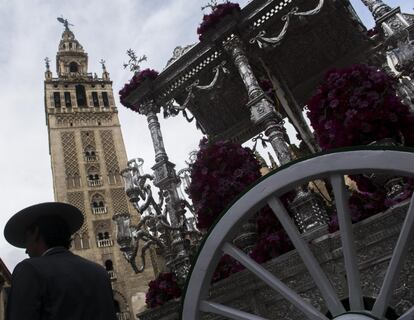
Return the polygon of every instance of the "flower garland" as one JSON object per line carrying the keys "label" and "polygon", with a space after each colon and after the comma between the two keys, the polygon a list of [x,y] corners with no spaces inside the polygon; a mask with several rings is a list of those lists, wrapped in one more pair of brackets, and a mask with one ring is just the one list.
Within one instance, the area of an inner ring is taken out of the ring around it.
{"label": "flower garland", "polygon": [[152,69],[145,69],[141,71],[136,73],[135,73],[131,80],[127,83],[124,86],[119,92],[121,104],[130,109],[134,111],[139,112],[139,106],[135,106],[131,104],[126,101],[127,96],[134,90],[140,86],[144,81],[149,80],[153,80],[157,78],[159,73],[156,71]]}
{"label": "flower garland", "polygon": [[213,11],[209,14],[203,16],[202,22],[197,29],[197,34],[199,35],[199,39],[202,40],[206,32],[210,30],[216,25],[220,22],[223,17],[230,15],[236,12],[240,12],[241,11],[240,7],[238,3],[234,3],[227,1],[228,2],[211,6]]}
{"label": "flower garland", "polygon": [[156,279],[149,282],[149,289],[146,295],[146,303],[149,308],[154,308],[162,305],[168,301],[177,298],[181,296],[181,290],[173,273],[160,273]]}
{"label": "flower garland", "polygon": [[403,136],[407,145],[414,144],[414,134],[412,129],[414,125],[414,114],[410,113],[409,108],[401,102],[397,96],[395,87],[396,81],[385,73],[367,65],[355,65],[349,68],[332,70],[327,73],[322,84],[308,103],[309,110],[308,114],[318,142],[322,149],[327,149],[358,145],[366,145],[374,141],[390,138],[401,142]]}

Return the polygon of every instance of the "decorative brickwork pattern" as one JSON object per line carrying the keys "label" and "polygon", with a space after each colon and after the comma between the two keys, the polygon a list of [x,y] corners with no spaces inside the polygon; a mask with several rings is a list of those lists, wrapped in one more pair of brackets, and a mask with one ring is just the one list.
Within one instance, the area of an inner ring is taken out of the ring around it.
{"label": "decorative brickwork pattern", "polygon": [[92,202],[93,197],[98,194],[104,198],[105,198],[106,194],[105,190],[101,190],[97,191],[93,190],[89,190],[88,193],[88,198],[89,202]]}
{"label": "decorative brickwork pattern", "polygon": [[65,173],[67,177],[80,176],[77,154],[75,140],[75,132],[61,132],[61,138],[63,149],[64,160],[65,168]]}
{"label": "decorative brickwork pattern", "polygon": [[114,189],[111,189],[111,194],[113,206],[114,214],[119,213],[126,212],[130,211],[128,209],[128,204],[125,192],[123,188],[118,188]]}
{"label": "decorative brickwork pattern", "polygon": [[68,203],[76,207],[83,213],[84,219],[84,223],[82,227],[78,232],[78,233],[82,233],[87,231],[86,219],[85,208],[85,198],[83,192],[71,192],[67,194]]}
{"label": "decorative brickwork pattern", "polygon": [[93,147],[96,151],[96,145],[95,141],[94,132],[92,131],[81,131],[81,136],[82,146],[84,150],[89,146]]}
{"label": "decorative brickwork pattern", "polygon": [[87,174],[94,173],[99,173],[101,172],[100,167],[101,166],[97,163],[93,163],[95,164],[89,164],[85,165],[85,167]]}
{"label": "decorative brickwork pattern", "polygon": [[110,233],[112,229],[111,220],[109,219],[104,219],[106,220],[101,220],[93,221],[93,225],[95,234],[97,234],[100,232],[108,232]]}
{"label": "decorative brickwork pattern", "polygon": [[114,142],[112,132],[111,130],[101,130],[100,133],[101,142],[102,142],[104,156],[106,167],[108,174],[113,173],[111,174],[119,173],[119,170],[120,171]]}
{"label": "decorative brickwork pattern", "polygon": [[100,113],[76,113],[78,114],[64,113],[56,114],[57,125],[61,127],[79,126],[84,125],[89,125],[94,126],[104,124],[109,125],[107,124],[112,124],[112,113],[106,112]]}

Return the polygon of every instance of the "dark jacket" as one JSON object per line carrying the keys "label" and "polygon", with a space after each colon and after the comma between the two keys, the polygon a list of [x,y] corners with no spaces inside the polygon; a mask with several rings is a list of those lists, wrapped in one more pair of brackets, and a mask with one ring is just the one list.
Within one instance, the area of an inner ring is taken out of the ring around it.
{"label": "dark jacket", "polygon": [[110,281],[106,270],[97,264],[76,255],[65,249],[59,247],[51,250],[41,257],[26,259],[19,263],[15,268],[12,275],[12,283],[6,316],[6,320],[116,320],[113,297]]}

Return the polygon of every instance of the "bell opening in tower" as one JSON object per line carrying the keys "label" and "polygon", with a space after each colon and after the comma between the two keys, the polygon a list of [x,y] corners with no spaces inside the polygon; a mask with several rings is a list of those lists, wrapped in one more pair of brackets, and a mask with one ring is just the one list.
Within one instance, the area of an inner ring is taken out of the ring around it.
{"label": "bell opening in tower", "polygon": [[69,71],[72,72],[78,72],[78,64],[75,62],[71,62],[69,65]]}
{"label": "bell opening in tower", "polygon": [[86,98],[85,87],[82,85],[76,85],[76,93],[77,103],[78,107],[86,107]]}

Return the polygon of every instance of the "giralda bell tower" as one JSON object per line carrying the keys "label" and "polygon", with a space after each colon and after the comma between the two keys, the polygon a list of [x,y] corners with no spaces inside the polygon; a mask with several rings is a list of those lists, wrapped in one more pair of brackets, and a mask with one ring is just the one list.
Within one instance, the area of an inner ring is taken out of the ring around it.
{"label": "giralda bell tower", "polygon": [[104,266],[112,281],[115,303],[119,319],[135,319],[135,314],[140,311],[145,304],[145,295],[148,281],[154,278],[154,270],[150,264],[146,271],[137,275],[123,257],[115,240],[115,223],[111,220],[114,213],[134,211],[124,192],[120,169],[126,167],[127,159],[110,78],[102,60],[102,77],[88,72],[88,56],[70,29],[67,20],[59,18],[65,27],[60,41],[56,58],[57,77],[53,77],[49,67],[49,59],[46,59],[46,67],[44,87],[46,120],[48,128],[49,141],[55,200],[69,203],[79,208],[84,214],[85,222],[82,228],[74,237],[71,251]]}

